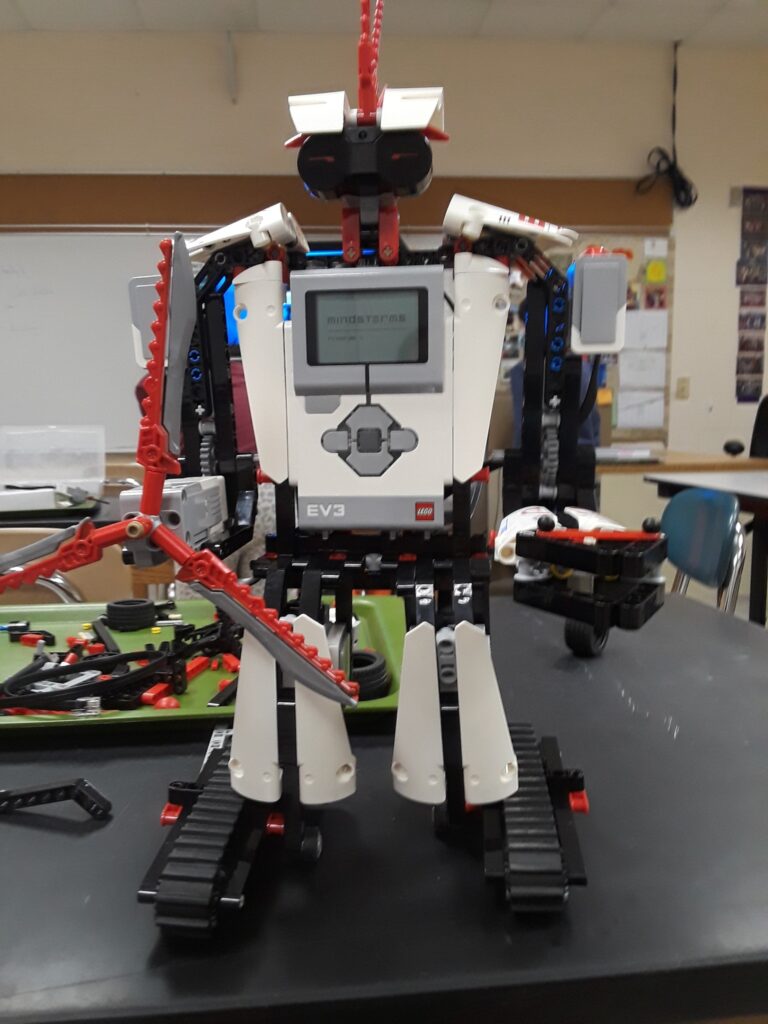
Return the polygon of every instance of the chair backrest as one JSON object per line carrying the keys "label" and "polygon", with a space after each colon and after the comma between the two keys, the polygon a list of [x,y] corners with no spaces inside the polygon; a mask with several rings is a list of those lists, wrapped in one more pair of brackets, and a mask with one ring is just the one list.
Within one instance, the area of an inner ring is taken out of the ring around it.
{"label": "chair backrest", "polygon": [[661,529],[667,538],[667,557],[678,570],[705,585],[713,587],[722,587],[729,577],[737,536],[739,505],[737,498],[733,495],[701,488],[690,488],[679,493],[670,500],[662,515]]}
{"label": "chair backrest", "polygon": [[764,458],[768,457],[768,394],[761,399],[758,407],[754,423],[750,447],[750,456],[757,458]]}

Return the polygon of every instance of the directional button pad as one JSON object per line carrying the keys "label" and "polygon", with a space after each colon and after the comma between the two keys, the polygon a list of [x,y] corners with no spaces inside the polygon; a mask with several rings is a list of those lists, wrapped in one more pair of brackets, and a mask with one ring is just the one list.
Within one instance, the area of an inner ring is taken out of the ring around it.
{"label": "directional button pad", "polygon": [[321,444],[326,451],[337,454],[360,476],[381,476],[403,453],[415,450],[419,438],[413,430],[401,427],[384,408],[378,405],[359,405],[334,429],[328,430],[322,435]]}

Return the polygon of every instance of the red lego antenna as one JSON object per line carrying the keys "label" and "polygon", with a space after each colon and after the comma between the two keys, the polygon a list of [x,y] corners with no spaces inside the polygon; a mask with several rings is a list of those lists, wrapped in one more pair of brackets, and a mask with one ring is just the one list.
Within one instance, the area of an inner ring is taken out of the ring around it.
{"label": "red lego antenna", "polygon": [[359,124],[375,124],[378,101],[378,61],[383,14],[384,0],[376,0],[372,30],[370,15],[370,0],[361,0],[361,34],[358,46],[358,105],[357,118]]}

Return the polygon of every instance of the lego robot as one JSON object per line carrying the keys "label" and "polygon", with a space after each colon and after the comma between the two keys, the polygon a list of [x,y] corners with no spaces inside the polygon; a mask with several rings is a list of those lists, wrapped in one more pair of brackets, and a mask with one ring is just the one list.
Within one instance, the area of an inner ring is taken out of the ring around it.
{"label": "lego robot", "polygon": [[[341,249],[314,254],[293,216],[279,204],[188,243],[179,235],[164,243],[160,280],[134,286],[134,327],[147,323],[147,286],[158,290],[138,456],[146,471],[141,494],[124,496],[122,522],[99,530],[86,523],[51,547],[15,553],[23,572],[0,577],[0,588],[93,560],[107,543],[121,543],[139,565],[170,558],[181,565],[179,576],[245,630],[233,732],[213,743],[198,781],[169,790],[173,828],[141,886],[140,898],[155,905],[157,923],[169,932],[207,933],[223,908],[240,906],[248,870],[263,839],[280,835],[287,853],[310,860],[320,855],[319,806],[346,798],[356,790],[356,768],[342,708],[358,698],[349,676],[354,590],[387,590],[403,598],[407,623],[391,770],[394,789],[405,798],[434,807],[439,831],[463,832],[481,820],[486,874],[503,880],[509,905],[521,910],[560,908],[584,871],[566,817],[585,803],[582,777],[562,770],[556,745],[540,744],[529,729],[507,723],[491,656],[489,629],[490,539],[470,525],[476,489],[503,460],[506,512],[534,502],[561,518],[594,487],[594,464],[576,450],[581,354],[615,353],[622,345],[626,287],[625,260],[607,252],[582,255],[564,277],[547,257],[548,249],[574,246],[576,233],[547,222],[455,195],[445,214],[442,245],[414,252],[399,237],[398,198],[421,194],[432,178],[431,142],[444,140],[442,89],[377,89],[377,65],[383,3],[362,0],[358,105],[353,110],[343,92],[290,97],[300,176],[313,196],[341,202]],[[649,570],[663,555],[663,542],[653,530],[630,535],[571,526],[563,536],[542,517],[516,541],[517,552],[538,565],[576,566],[576,577],[598,582],[573,588],[562,572],[534,572],[516,596],[566,615],[608,614],[613,625],[640,625],[660,604],[659,584],[649,581]],[[226,387],[226,336],[222,295],[231,284],[258,452],[258,479],[275,483],[277,528],[246,584],[218,560],[248,537],[255,507],[254,456],[237,457]],[[529,279],[523,447],[500,460],[485,451],[509,304],[509,270],[514,265]],[[517,790],[549,793],[549,801],[531,808]],[[616,608],[640,604],[644,613],[624,622]],[[252,582],[264,581],[263,597],[253,594]]]}

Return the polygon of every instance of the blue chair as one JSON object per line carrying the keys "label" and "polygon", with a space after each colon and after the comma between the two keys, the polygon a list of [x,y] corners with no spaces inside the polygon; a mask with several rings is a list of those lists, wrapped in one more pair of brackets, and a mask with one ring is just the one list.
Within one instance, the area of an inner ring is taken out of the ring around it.
{"label": "blue chair", "polygon": [[679,493],[670,500],[661,518],[661,530],[667,537],[667,557],[677,570],[671,592],[685,594],[691,579],[717,589],[717,606],[729,614],[734,614],[745,557],[745,533],[739,521],[739,504],[736,496],[701,488],[690,488]]}

